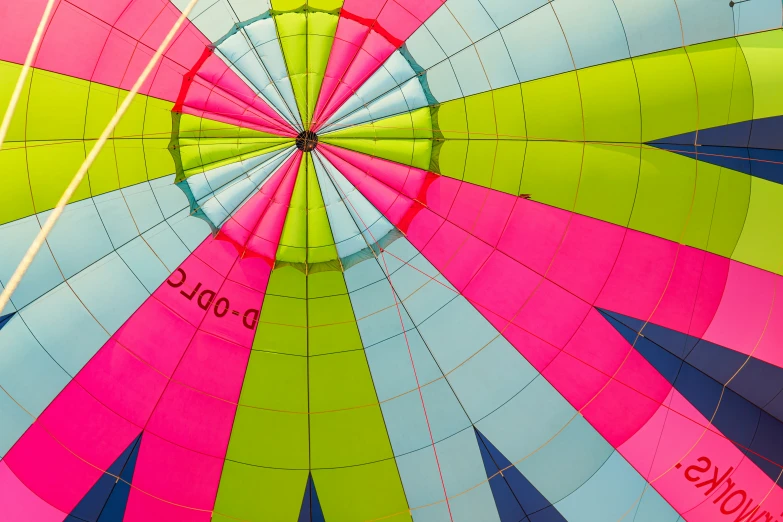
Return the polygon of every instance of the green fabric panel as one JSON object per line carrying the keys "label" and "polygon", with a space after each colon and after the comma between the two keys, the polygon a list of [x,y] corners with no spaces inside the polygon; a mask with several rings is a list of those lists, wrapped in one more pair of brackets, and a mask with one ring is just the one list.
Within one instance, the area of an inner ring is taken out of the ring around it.
{"label": "green fabric panel", "polygon": [[518,84],[495,90],[493,95],[495,107],[495,111],[498,139],[523,139],[527,137],[525,114],[522,96],[522,89]]}
{"label": "green fabric panel", "polygon": [[780,225],[783,221],[783,185],[774,183],[760,178],[753,178],[751,182],[750,203],[744,227],[732,259],[783,275],[783,235],[779,233]]}
{"label": "green fabric panel", "polygon": [[639,57],[633,59],[638,82],[642,114],[642,140],[646,142],[692,131],[698,128],[697,94],[694,84],[694,78],[686,51],[681,48]]}
{"label": "green fabric panel", "polygon": [[521,183],[520,193],[531,194],[533,200],[569,210],[573,209],[579,181],[584,145],[580,143],[532,141],[528,143]]}
{"label": "green fabric panel", "polygon": [[531,81],[522,84],[522,94],[524,101],[527,131],[529,139],[579,141],[583,140],[582,109],[578,82],[575,71]]}
{"label": "green fabric panel", "polygon": [[307,15],[303,12],[292,12],[274,15],[274,17],[280,42],[300,116],[303,122],[307,122]]}
{"label": "green fabric panel", "polygon": [[433,127],[444,139],[465,139],[468,137],[467,116],[464,98],[447,102],[439,105],[435,108],[433,118]]}
{"label": "green fabric panel", "polygon": [[318,0],[304,2],[300,0],[275,0],[272,4],[274,18],[300,116],[306,128],[309,128],[323,80],[339,19],[338,11],[343,1],[329,0]]}
{"label": "green fabric panel", "polygon": [[[308,472],[311,468],[325,517],[329,520],[361,521],[398,513],[406,514],[392,520],[409,520],[408,508],[343,276],[340,271],[305,273],[289,265],[272,271],[244,382],[216,503],[216,510],[242,520],[297,520]],[[288,316],[289,327],[270,330],[268,320]],[[277,353],[281,344],[303,346],[304,352]],[[259,494],[274,495],[275,502],[259,502]]]}
{"label": "green fabric panel", "polygon": [[783,31],[782,29],[737,37],[751,72],[754,108],[753,117],[757,119],[779,115],[783,114],[783,99],[780,95],[780,86],[783,82],[783,70],[780,66],[783,61]]}
{"label": "green fabric panel", "polygon": [[641,149],[637,147],[631,147],[594,144],[586,144],[578,195],[575,208],[576,212],[622,226],[627,226],[631,215],[639,176]]}
{"label": "green fabric panel", "polygon": [[497,140],[496,111],[496,106],[493,100],[493,90],[483,93],[464,98],[467,116],[469,135],[469,139],[493,140]]}
{"label": "green fabric panel", "polygon": [[[331,230],[317,175],[313,163],[311,154],[304,154],[306,162],[307,196],[307,265],[338,260],[338,256]],[[300,176],[304,173],[300,172]]]}
{"label": "green fabric panel", "polygon": [[667,151],[650,148],[644,148],[641,155],[642,161],[636,198],[630,224],[631,228],[649,233],[673,241],[680,241],[683,236],[685,224],[690,212],[693,199],[696,174],[696,161]]}
{"label": "green fabric panel", "polygon": [[306,158],[303,154],[288,210],[286,216],[276,256],[278,261],[293,263],[306,263],[307,229],[307,191]]}
{"label": "green fabric panel", "polygon": [[[213,515],[212,522],[234,522],[238,520],[267,521],[296,521],[299,514],[309,473],[307,470],[291,470],[262,468],[229,461],[225,461],[215,505],[215,510],[228,516]],[[262,501],[265,497],[275,501]]]}
{"label": "green fabric panel", "polygon": [[687,47],[688,56],[692,65],[698,91],[699,128],[709,128],[752,119],[753,115],[753,95],[750,75],[742,50],[734,39],[727,39]]}
{"label": "green fabric panel", "polygon": [[[412,520],[399,479],[395,461],[391,459],[361,466],[335,469],[314,470],[313,475],[326,520],[333,520],[343,522],[360,522],[382,518],[383,522],[408,522]],[[345,492],[356,492],[352,495],[346,495]]]}
{"label": "green fabric panel", "polygon": [[510,141],[500,140],[498,143],[494,166],[494,170],[490,187],[495,190],[508,193],[516,196],[519,194],[522,174],[526,156],[527,145],[527,141]]}
{"label": "green fabric panel", "polygon": [[[0,156],[3,167],[4,184],[0,196],[0,225],[53,208],[74,175],[120,104],[127,91],[34,68],[27,79]],[[172,103],[142,95],[138,95],[91,167],[84,181],[78,188],[71,201],[76,201],[174,173],[175,167],[168,149],[172,129],[171,118]],[[0,103],[6,107],[22,66],[0,60]]]}
{"label": "green fabric panel", "polygon": [[[308,298],[309,336],[309,367],[311,444],[313,475],[326,520],[364,521],[408,509],[383,418],[343,277],[340,272],[323,272],[308,275],[308,288],[318,293]],[[340,468],[328,470],[318,468]]]}
{"label": "green fabric panel", "polygon": [[385,139],[375,140],[367,138],[333,138],[329,135],[320,139],[325,143],[385,159],[425,170],[429,168],[432,150],[432,140],[426,139],[405,140],[401,139]]}
{"label": "green fabric panel", "polygon": [[745,219],[749,208],[752,177],[729,169],[721,169],[720,177],[715,199],[715,210],[707,250],[725,257],[731,257],[739,239],[745,224]]}
{"label": "green fabric panel", "polygon": [[639,142],[641,137],[641,127],[639,97],[633,65],[630,61],[621,61],[590,68],[578,71],[579,83],[584,107],[585,133],[587,141],[613,142]]}

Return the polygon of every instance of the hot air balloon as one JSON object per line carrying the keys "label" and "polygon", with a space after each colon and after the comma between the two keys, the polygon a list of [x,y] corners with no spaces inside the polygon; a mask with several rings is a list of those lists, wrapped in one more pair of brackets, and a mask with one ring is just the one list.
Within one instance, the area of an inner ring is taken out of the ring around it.
{"label": "hot air balloon", "polygon": [[[0,154],[0,281],[11,299],[0,314],[0,520],[11,522],[216,521],[325,522],[783,522],[783,6],[776,0],[0,0],[0,104],[10,123]],[[22,258],[38,234],[45,240],[31,263]],[[11,275],[25,273],[12,295]],[[76,192],[58,204],[72,180]]]}

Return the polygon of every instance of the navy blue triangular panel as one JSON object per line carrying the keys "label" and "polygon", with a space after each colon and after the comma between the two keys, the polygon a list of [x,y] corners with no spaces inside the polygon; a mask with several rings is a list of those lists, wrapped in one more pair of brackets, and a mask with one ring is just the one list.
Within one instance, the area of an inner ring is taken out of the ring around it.
{"label": "navy blue triangular panel", "polygon": [[630,317],[605,310],[599,310],[609,323],[693,405],[705,417],[712,420],[713,425],[742,450],[773,479],[778,479],[783,461],[783,369],[716,344],[694,338],[667,328]]}
{"label": "navy blue triangular panel", "polygon": [[16,313],[17,312],[15,312],[1,316],[0,317],[0,329],[2,329],[10,320]]}
{"label": "navy blue triangular panel", "polygon": [[699,130],[697,138],[696,132],[690,132],[649,142],[651,145],[686,156],[778,183],[783,183],[783,116],[773,117]]}
{"label": "navy blue triangular panel", "polygon": [[558,511],[524,476],[479,430],[475,429],[476,434],[485,469],[498,511],[501,522],[565,522],[565,518]]}
{"label": "navy blue triangular panel", "polygon": [[[64,522],[122,522],[130,491],[130,487],[141,442],[142,435],[139,435],[115,461],[107,471],[94,485],[71,512]],[[117,480],[114,476],[119,476],[123,480]]]}
{"label": "navy blue triangular panel", "polygon": [[297,522],[325,522],[325,520],[312,476],[312,474],[310,474],[307,481],[299,517]]}

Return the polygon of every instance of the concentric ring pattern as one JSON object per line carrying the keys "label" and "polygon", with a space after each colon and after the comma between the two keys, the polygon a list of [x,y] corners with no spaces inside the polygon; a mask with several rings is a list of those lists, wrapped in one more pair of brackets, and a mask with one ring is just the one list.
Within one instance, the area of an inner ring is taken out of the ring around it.
{"label": "concentric ring pattern", "polygon": [[[173,521],[658,522],[783,521],[783,8],[776,0],[200,0],[112,135],[0,319],[0,521]],[[77,169],[188,1],[176,0],[58,0],[0,156],[0,282],[5,283]],[[0,0],[0,105],[6,106],[45,6],[45,0]]]}

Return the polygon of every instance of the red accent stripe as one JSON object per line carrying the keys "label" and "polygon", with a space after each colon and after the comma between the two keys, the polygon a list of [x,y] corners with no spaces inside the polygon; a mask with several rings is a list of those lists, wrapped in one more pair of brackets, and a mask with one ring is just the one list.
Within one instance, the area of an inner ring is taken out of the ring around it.
{"label": "red accent stripe", "polygon": [[341,18],[345,18],[357,22],[362,25],[367,27],[371,30],[373,30],[383,37],[397,48],[399,48],[404,42],[404,41],[391,34],[377,22],[377,19],[370,19],[364,18],[343,9],[340,14]]}
{"label": "red accent stripe", "polygon": [[194,65],[192,69],[183,77],[183,81],[179,93],[172,111],[175,112],[181,113],[184,102],[188,91],[197,73],[206,61],[213,53],[213,49],[206,46],[199,59]]}

